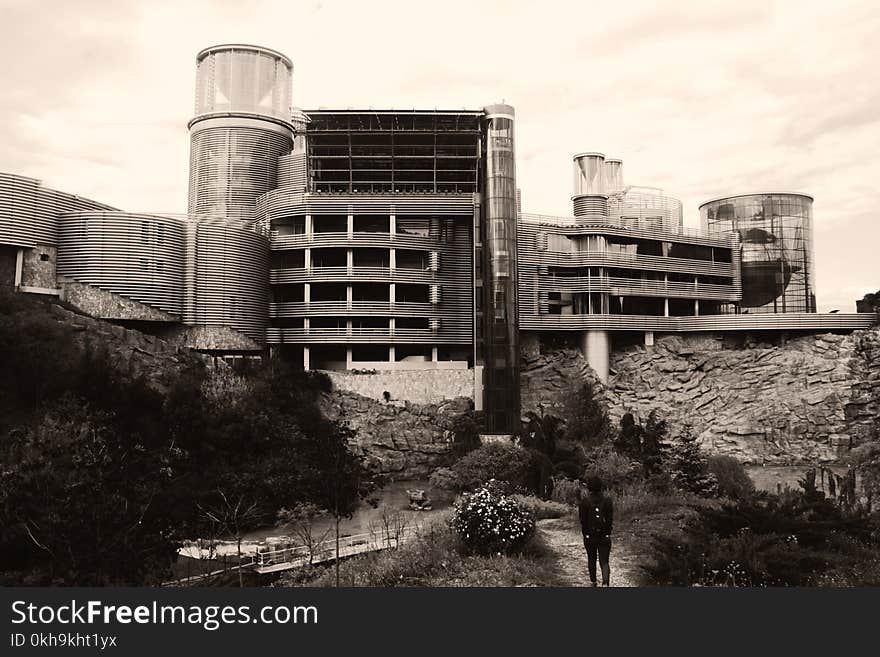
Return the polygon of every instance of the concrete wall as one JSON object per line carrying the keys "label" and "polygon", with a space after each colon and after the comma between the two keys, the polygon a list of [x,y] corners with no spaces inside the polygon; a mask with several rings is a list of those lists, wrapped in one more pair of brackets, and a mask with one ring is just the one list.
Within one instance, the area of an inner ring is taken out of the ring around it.
{"label": "concrete wall", "polygon": [[389,392],[393,401],[406,401],[419,404],[436,404],[442,401],[462,397],[473,399],[474,391],[474,370],[470,369],[438,370],[380,371],[375,374],[356,374],[338,371],[325,371],[337,389],[349,391],[379,401],[384,401],[384,391]]}
{"label": "concrete wall", "polygon": [[57,248],[49,245],[39,245],[35,248],[24,249],[21,286],[27,288],[55,289],[57,285],[56,280],[56,270]]}

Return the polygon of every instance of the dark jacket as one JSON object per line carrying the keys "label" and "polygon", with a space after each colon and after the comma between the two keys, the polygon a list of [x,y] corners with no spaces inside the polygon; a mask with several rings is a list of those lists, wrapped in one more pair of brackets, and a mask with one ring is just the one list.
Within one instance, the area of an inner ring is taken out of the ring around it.
{"label": "dark jacket", "polygon": [[613,503],[608,495],[591,493],[581,499],[578,505],[579,516],[584,537],[598,538],[610,535],[613,527]]}

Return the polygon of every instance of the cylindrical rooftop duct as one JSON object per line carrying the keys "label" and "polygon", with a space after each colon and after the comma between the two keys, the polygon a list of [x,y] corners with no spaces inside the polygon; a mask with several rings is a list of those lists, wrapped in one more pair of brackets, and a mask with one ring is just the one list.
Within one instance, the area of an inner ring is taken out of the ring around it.
{"label": "cylindrical rooftop duct", "polygon": [[573,157],[574,185],[574,192],[572,198],[575,217],[594,218],[604,218],[607,214],[607,195],[605,181],[605,156],[600,153],[579,153]]}
{"label": "cylindrical rooftop duct", "polygon": [[597,195],[602,196],[606,195],[605,188],[605,156],[600,153],[581,153],[574,156],[574,196],[588,195],[593,196]]}
{"label": "cylindrical rooftop duct", "polygon": [[606,192],[610,194],[618,192],[623,190],[624,186],[622,171],[622,160],[616,159],[606,159],[604,164],[605,186]]}

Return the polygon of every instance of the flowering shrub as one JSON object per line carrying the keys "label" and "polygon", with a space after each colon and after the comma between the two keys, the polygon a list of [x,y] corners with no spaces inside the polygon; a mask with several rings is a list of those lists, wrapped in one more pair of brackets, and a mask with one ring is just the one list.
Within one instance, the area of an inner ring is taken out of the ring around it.
{"label": "flowering shrub", "polygon": [[452,521],[453,529],[470,551],[481,554],[513,552],[522,548],[532,536],[535,525],[533,515],[505,492],[492,479],[488,483],[467,495],[456,505]]}

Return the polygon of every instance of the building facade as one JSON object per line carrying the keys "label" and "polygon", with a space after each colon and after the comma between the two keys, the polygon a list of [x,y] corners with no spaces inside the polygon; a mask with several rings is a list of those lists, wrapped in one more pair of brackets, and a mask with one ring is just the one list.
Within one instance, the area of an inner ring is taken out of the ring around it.
{"label": "building facade", "polygon": [[58,295],[90,314],[176,339],[212,355],[278,356],[306,369],[422,373],[422,379],[470,380],[476,407],[485,410],[488,433],[509,434],[519,429],[519,340],[528,335],[574,334],[599,377],[608,378],[608,354],[619,343],[637,339],[651,345],[655,334],[680,331],[849,330],[869,325],[873,315],[815,314],[810,197],[793,194],[750,195],[712,201],[702,205],[703,231],[683,228],[681,203],[656,188],[625,185],[622,162],[591,151],[574,156],[573,216],[553,217],[521,212],[516,180],[515,117],[512,106],[499,104],[471,110],[299,110],[292,107],[292,62],[280,52],[257,46],[232,44],[210,47],[197,54],[195,115],[190,122],[189,210],[185,215],[124,212],[94,201],[47,189],[32,179],[0,173],[0,281],[22,291]]}

